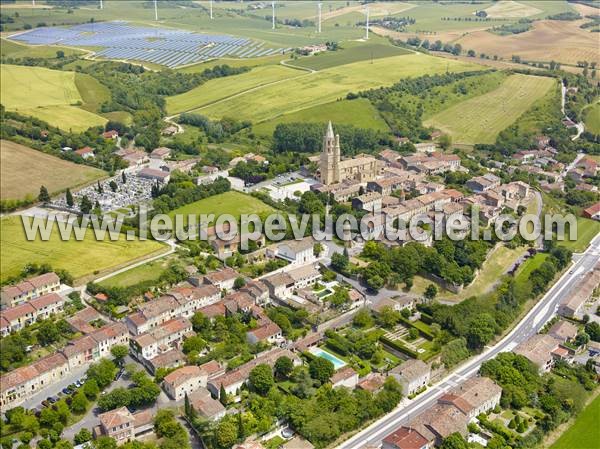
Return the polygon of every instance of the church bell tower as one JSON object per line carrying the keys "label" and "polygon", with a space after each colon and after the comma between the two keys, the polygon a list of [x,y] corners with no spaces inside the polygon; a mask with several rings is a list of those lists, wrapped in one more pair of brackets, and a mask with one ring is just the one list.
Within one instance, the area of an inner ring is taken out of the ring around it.
{"label": "church bell tower", "polygon": [[322,184],[328,185],[340,182],[339,164],[341,157],[340,145],[339,140],[339,135],[334,135],[331,121],[329,121],[327,129],[323,139],[323,144],[319,167],[320,167],[320,175]]}

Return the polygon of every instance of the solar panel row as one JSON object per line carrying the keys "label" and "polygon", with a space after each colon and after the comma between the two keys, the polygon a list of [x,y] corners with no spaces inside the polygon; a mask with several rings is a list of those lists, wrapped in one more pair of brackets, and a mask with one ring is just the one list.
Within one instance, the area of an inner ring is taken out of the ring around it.
{"label": "solar panel row", "polygon": [[224,35],[200,34],[187,31],[148,27],[134,26],[122,21],[91,23],[64,28],[38,28],[9,38],[34,45],[46,45],[57,44],[82,47],[103,47],[104,49],[95,53],[99,56],[111,59],[136,60],[154,63],[172,68],[213,58],[226,57],[224,56],[245,58],[270,55],[290,49],[272,48],[263,48],[263,44],[248,39]]}

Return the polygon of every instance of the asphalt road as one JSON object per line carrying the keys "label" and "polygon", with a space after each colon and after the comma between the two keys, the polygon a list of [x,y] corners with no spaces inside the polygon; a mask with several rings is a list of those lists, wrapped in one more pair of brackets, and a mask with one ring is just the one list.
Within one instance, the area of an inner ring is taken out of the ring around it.
{"label": "asphalt road", "polygon": [[484,352],[468,361],[451,374],[412,400],[403,402],[399,407],[350,439],[338,446],[338,449],[355,449],[362,448],[368,445],[380,446],[381,441],[385,436],[429,407],[444,393],[466,379],[476,375],[482,363],[495,357],[498,353],[511,351],[519,344],[538,332],[551,317],[555,315],[558,306],[574,289],[584,274],[592,270],[595,265],[600,259],[600,233],[592,242],[585,253],[575,257],[571,267],[552,287],[546,294],[515,327],[512,331],[494,346],[486,348]]}

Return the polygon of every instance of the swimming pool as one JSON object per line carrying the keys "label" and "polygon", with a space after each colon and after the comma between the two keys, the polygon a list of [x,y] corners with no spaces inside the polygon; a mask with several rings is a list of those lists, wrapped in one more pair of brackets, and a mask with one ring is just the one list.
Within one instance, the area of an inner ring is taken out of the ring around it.
{"label": "swimming pool", "polygon": [[319,357],[321,357],[333,363],[335,370],[338,370],[347,364],[342,360],[332,354],[317,347],[310,348],[311,353]]}

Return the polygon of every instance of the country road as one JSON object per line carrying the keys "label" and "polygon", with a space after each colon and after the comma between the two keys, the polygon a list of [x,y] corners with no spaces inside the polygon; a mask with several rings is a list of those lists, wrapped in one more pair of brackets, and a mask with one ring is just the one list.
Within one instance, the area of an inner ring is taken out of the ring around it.
{"label": "country road", "polygon": [[575,257],[575,261],[570,268],[551,288],[515,327],[512,331],[495,345],[486,349],[483,353],[469,360],[455,371],[414,399],[409,401],[403,401],[402,405],[348,440],[339,445],[337,449],[356,449],[368,446],[380,446],[382,439],[399,426],[405,424],[411,419],[435,403],[438,398],[447,391],[470,377],[476,375],[482,363],[493,358],[499,353],[511,351],[519,344],[538,332],[555,313],[560,302],[571,293],[584,274],[591,270],[600,260],[600,234],[594,238],[586,251]]}

